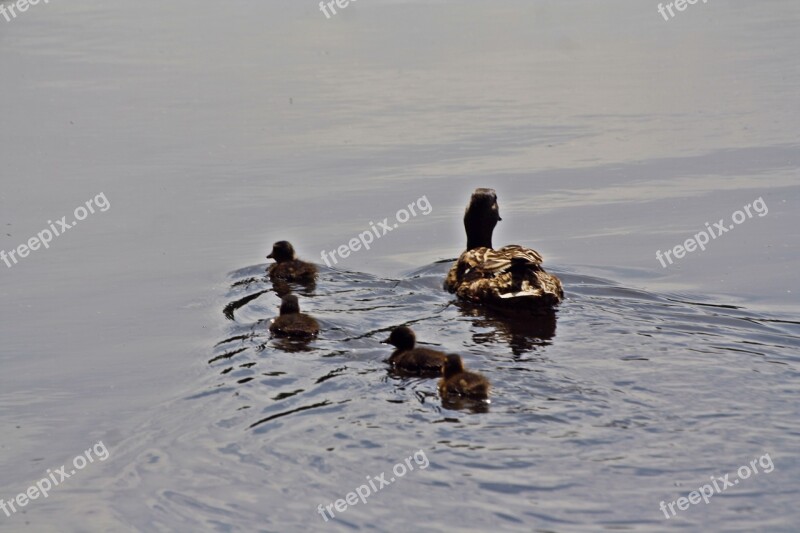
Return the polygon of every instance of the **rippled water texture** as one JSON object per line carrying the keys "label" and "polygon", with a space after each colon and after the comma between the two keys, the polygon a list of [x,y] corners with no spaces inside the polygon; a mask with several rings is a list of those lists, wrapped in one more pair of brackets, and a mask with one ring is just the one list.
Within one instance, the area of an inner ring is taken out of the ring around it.
{"label": "rippled water texture", "polygon": [[[781,474],[798,467],[789,451],[796,437],[797,402],[779,400],[797,395],[800,324],[753,314],[743,309],[689,300],[684,295],[647,293],[598,278],[558,270],[569,295],[555,316],[515,324],[460,305],[440,285],[449,263],[441,261],[396,280],[343,271],[324,269],[314,289],[297,287],[302,309],[321,321],[321,337],[301,347],[268,336],[268,317],[275,316],[279,300],[260,265],[232,272],[226,301],[218,307],[229,318],[227,336],[209,351],[207,373],[194,392],[172,405],[121,450],[129,467],[109,488],[124,521],[142,529],[201,529],[283,531],[324,526],[316,506],[329,504],[373,478],[422,450],[430,466],[410,472],[336,518],[346,528],[396,531],[414,524],[421,530],[469,529],[538,530],[654,529],[664,525],[658,502],[674,500],[705,483],[710,474],[722,475],[768,452],[776,467],[702,506],[682,513],[683,527],[719,523],[744,531],[760,530],[772,521],[781,528],[796,499],[796,492]],[[391,347],[379,344],[391,327],[411,324],[422,343],[462,354],[467,366],[489,377],[495,390],[487,412],[443,408],[432,379],[392,377],[385,362]],[[158,443],[145,444],[157,431]],[[137,501],[145,493],[153,500]]]}

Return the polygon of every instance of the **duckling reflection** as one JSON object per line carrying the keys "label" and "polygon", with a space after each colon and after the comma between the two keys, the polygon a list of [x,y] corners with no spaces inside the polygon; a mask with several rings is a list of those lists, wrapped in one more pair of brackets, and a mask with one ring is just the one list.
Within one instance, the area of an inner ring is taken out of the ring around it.
{"label": "duckling reflection", "polygon": [[309,339],[316,336],[319,332],[319,325],[315,319],[306,314],[300,312],[297,295],[290,294],[283,297],[280,308],[280,315],[272,323],[269,328],[270,332],[275,336],[302,339]]}
{"label": "duckling reflection", "polygon": [[317,285],[315,279],[301,282],[288,282],[280,278],[276,278],[272,280],[272,289],[276,294],[280,298],[295,292],[304,296],[312,296]]}
{"label": "duckling reflection", "polygon": [[472,304],[468,302],[458,301],[455,305],[464,316],[476,318],[474,324],[482,328],[487,328],[493,331],[488,332],[474,333],[473,339],[476,344],[485,344],[495,342],[506,342],[516,356],[535,350],[537,347],[549,344],[556,332],[556,314],[555,310],[543,311],[537,315],[522,314],[516,315]]}
{"label": "duckling reflection", "polygon": [[416,337],[412,329],[403,325],[394,329],[388,338],[381,342],[393,345],[396,349],[387,361],[398,375],[428,377],[437,377],[441,375],[443,366],[445,362],[445,353],[434,350],[416,347]]}
{"label": "duckling reflection", "polygon": [[317,269],[315,265],[301,260],[297,258],[294,248],[288,241],[277,241],[273,246],[271,253],[265,257],[274,259],[276,262],[272,264],[268,267],[268,274],[273,283],[277,280],[282,280],[286,282],[311,283],[316,279],[317,273]]}
{"label": "duckling reflection", "polygon": [[281,351],[289,353],[312,352],[317,349],[309,345],[311,338],[287,337],[277,337],[272,341],[274,347]]}
{"label": "duckling reflection", "polygon": [[490,409],[490,405],[489,400],[482,400],[453,395],[441,397],[441,403],[442,407],[449,410],[468,411],[472,413],[488,413]]}

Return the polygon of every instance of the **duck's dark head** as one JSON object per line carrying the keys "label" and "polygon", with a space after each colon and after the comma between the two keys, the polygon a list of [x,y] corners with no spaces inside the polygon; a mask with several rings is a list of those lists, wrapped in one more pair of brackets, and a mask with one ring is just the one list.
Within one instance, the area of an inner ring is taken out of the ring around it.
{"label": "duck's dark head", "polygon": [[284,315],[298,313],[300,312],[299,303],[297,296],[293,294],[282,296],[280,310],[280,315]]}
{"label": "duck's dark head", "polygon": [[279,241],[274,244],[271,253],[265,257],[273,259],[278,263],[294,260],[296,258],[293,246],[287,241]]}
{"label": "duck's dark head", "polygon": [[409,327],[401,326],[393,330],[388,338],[381,342],[383,343],[392,345],[401,350],[410,350],[414,348],[416,340],[415,334]]}
{"label": "duck's dark head", "polygon": [[495,190],[487,188],[477,188],[472,195],[464,217],[464,224],[467,236],[467,249],[471,250],[480,247],[492,248],[492,235],[497,222],[501,220]]}
{"label": "duck's dark head", "polygon": [[445,363],[443,369],[444,378],[448,378],[464,371],[463,363],[461,357],[457,354],[447,354]]}

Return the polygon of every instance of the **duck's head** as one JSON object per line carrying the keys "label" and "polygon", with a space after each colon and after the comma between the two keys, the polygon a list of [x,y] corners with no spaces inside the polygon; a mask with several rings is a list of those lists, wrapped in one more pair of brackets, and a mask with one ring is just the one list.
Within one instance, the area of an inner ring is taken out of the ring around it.
{"label": "duck's head", "polygon": [[480,247],[492,248],[492,235],[497,222],[501,220],[495,190],[487,188],[477,188],[472,195],[464,217],[464,224],[467,236],[467,249],[471,250]]}
{"label": "duck's head", "polygon": [[447,378],[462,372],[464,371],[463,363],[461,357],[457,354],[447,354],[443,370],[444,377]]}
{"label": "duck's head", "polygon": [[284,315],[298,313],[300,312],[299,303],[297,296],[293,294],[288,294],[290,295],[283,296],[281,300],[280,311],[280,315]]}
{"label": "duck's head", "polygon": [[271,253],[265,257],[273,259],[278,263],[294,260],[296,258],[293,246],[287,241],[279,241],[273,244]]}
{"label": "duck's head", "polygon": [[415,333],[408,327],[402,326],[394,329],[391,333],[389,337],[381,342],[383,343],[392,345],[401,350],[410,350],[414,348],[416,340]]}

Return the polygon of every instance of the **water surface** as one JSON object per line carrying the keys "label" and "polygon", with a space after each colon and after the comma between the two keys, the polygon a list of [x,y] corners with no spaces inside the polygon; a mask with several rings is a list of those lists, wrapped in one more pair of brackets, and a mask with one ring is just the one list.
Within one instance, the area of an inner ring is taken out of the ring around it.
{"label": "water surface", "polygon": [[[2,530],[306,530],[310,527],[391,530],[403,527],[566,531],[608,529],[793,530],[798,477],[796,392],[798,231],[798,5],[787,0],[696,4],[666,23],[653,3],[628,0],[456,2],[361,0],[327,21],[314,2],[86,2],[40,2],[9,23],[0,18],[0,249],[11,250],[102,191],[111,205],[9,269],[0,262],[0,414],[7,434],[0,444],[0,497],[7,500],[102,438],[112,455],[10,518],[0,515]],[[565,282],[568,298],[552,324],[520,326],[458,306],[440,288],[442,273],[464,245],[460,216],[473,187],[497,188],[503,217],[494,240],[536,247]],[[311,261],[424,195],[433,207],[335,266],[301,300],[326,329],[307,351],[287,353],[264,333],[279,300],[261,276],[270,243],[287,238]],[[493,402],[486,413],[443,409],[431,380],[398,380],[386,374],[381,335],[399,323],[412,323],[422,340],[458,353],[496,384]],[[769,452],[776,468],[668,521],[657,506]],[[421,449],[431,466],[414,472],[327,524],[315,511]],[[664,269],[655,255],[761,197],[770,210]],[[251,299],[226,317],[225,306],[254,294]]]}

